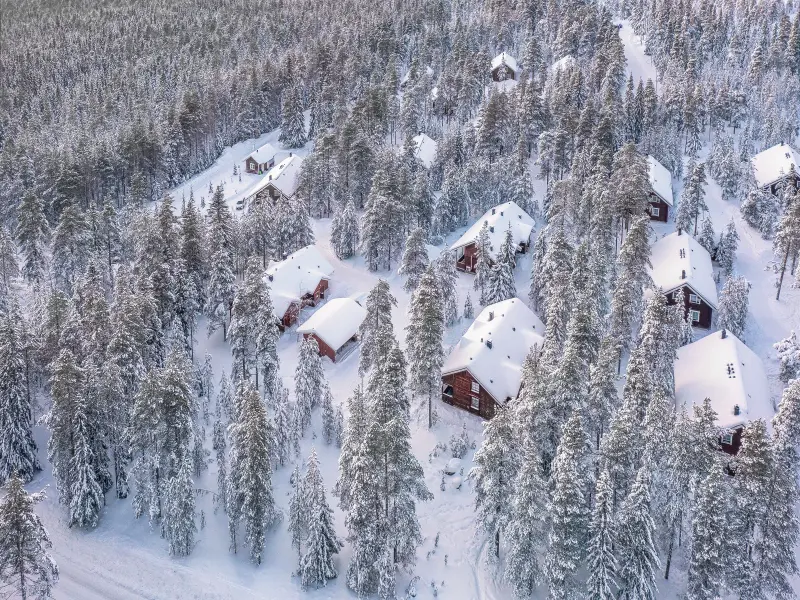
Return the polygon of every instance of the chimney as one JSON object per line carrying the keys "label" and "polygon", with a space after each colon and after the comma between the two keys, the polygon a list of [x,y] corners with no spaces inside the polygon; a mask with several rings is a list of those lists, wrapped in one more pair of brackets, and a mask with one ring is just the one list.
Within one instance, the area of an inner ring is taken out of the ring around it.
{"label": "chimney", "polygon": [[272,175],[270,173],[268,180],[269,181],[273,180],[272,179]]}
{"label": "chimney", "polygon": [[274,276],[272,274],[268,274],[268,278],[271,283],[274,280]]}
{"label": "chimney", "polygon": [[733,410],[733,414],[736,416],[740,415],[740,406],[737,404],[735,404]]}
{"label": "chimney", "polygon": [[493,216],[496,212],[496,208],[492,208],[492,214]]}
{"label": "chimney", "polygon": [[293,153],[291,152],[289,152],[289,157],[292,157],[293,155]]}
{"label": "chimney", "polygon": [[491,233],[494,233],[494,226],[490,226],[490,228],[489,228]]}
{"label": "chimney", "polygon": [[487,339],[486,344],[486,345],[490,350],[492,347],[492,341]]}
{"label": "chimney", "polygon": [[722,329],[721,332],[721,339],[726,339],[727,337],[727,333],[726,329]]}
{"label": "chimney", "polygon": [[677,234],[679,237],[682,233],[682,230],[683,229],[679,228],[677,230]]}
{"label": "chimney", "polygon": [[500,216],[503,216],[504,215],[503,211],[501,211]]}
{"label": "chimney", "polygon": [[681,277],[681,279],[686,279],[686,271],[684,270],[682,270]]}
{"label": "chimney", "polygon": [[494,316],[494,312],[490,310],[488,320],[491,321],[493,320]]}

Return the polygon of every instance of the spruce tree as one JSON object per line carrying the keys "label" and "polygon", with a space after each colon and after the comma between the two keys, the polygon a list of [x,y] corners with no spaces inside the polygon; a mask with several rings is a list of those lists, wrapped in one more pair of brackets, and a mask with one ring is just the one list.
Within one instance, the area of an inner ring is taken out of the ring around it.
{"label": "spruce tree", "polygon": [[736,251],[738,246],[739,237],[732,218],[721,235],[720,241],[718,245],[716,257],[718,263],[722,271],[726,276],[730,276],[733,271]]}
{"label": "spruce tree", "polygon": [[295,374],[295,392],[296,412],[300,434],[302,436],[310,423],[312,410],[319,404],[322,397],[325,381],[317,342],[313,336],[307,336],[301,342],[299,359]]}
{"label": "spruce tree", "polygon": [[70,481],[69,526],[86,527],[94,528],[97,524],[100,512],[105,502],[103,491],[97,479],[94,465],[96,461],[89,437],[89,427],[85,404],[79,401],[72,416],[72,440],[74,451],[70,464]]}
{"label": "spruce tree", "polygon": [[648,465],[643,465],[639,470],[630,492],[620,507],[618,521],[620,525],[618,534],[619,546],[619,569],[618,573],[619,597],[628,600],[655,600],[657,592],[655,570],[660,566],[654,540],[655,524],[651,515]]}
{"label": "spruce tree", "polygon": [[305,118],[303,112],[301,93],[298,86],[291,86],[284,92],[282,102],[281,132],[279,136],[279,140],[286,148],[298,148],[303,146],[306,142]]}
{"label": "spruce tree", "polygon": [[335,418],[332,395],[329,386],[326,386],[322,395],[322,433],[325,443],[329,445],[335,441]]}
{"label": "spruce tree", "polygon": [[169,554],[173,556],[188,556],[194,547],[197,528],[195,522],[195,491],[191,476],[192,466],[188,456],[185,456],[176,475],[168,481],[165,499],[164,519],[162,525],[162,531],[169,544]]}
{"label": "spruce tree", "polygon": [[465,300],[464,311],[463,315],[465,319],[470,320],[474,319],[474,311],[471,298],[471,296],[468,292]]}
{"label": "spruce tree", "polygon": [[780,361],[780,380],[787,384],[792,379],[800,378],[800,344],[797,339],[796,333],[793,329],[789,336],[772,345],[776,351],[778,360]]}
{"label": "spruce tree", "polygon": [[17,250],[14,242],[9,235],[5,227],[0,226],[0,283],[5,293],[8,293],[10,283],[11,279],[18,276],[20,272],[17,256]]}
{"label": "spruce tree", "polygon": [[406,277],[403,287],[409,293],[415,290],[423,274],[426,270],[430,262],[428,256],[425,244],[425,232],[420,228],[416,228],[409,234],[401,261],[401,265],[398,272],[401,275]]}
{"label": "spruce tree", "polygon": [[608,471],[603,470],[597,481],[595,491],[594,506],[591,517],[589,529],[590,533],[587,552],[587,558],[589,575],[586,596],[587,600],[612,600],[617,597],[614,590],[617,565],[614,553],[616,539],[616,526],[613,513],[613,493]]}
{"label": "spruce tree", "polygon": [[34,509],[34,505],[45,498],[44,493],[28,494],[23,487],[23,479],[13,474],[7,482],[6,495],[0,502],[0,581],[4,582],[3,587],[24,600],[28,599],[45,600],[52,598],[52,589],[59,579],[59,570],[53,558],[48,551],[52,546],[48,533]]}
{"label": "spruce tree", "polygon": [[289,504],[288,513],[288,527],[291,537],[292,545],[297,548],[298,556],[298,568],[303,556],[302,545],[306,538],[307,530],[309,509],[307,493],[304,487],[304,482],[301,476],[299,463],[295,468],[290,479],[292,486],[292,491]]}
{"label": "spruce tree", "polygon": [[423,274],[411,300],[407,340],[407,353],[410,358],[409,372],[414,392],[427,397],[428,413],[428,428],[433,427],[434,411],[433,403],[434,393],[439,387],[441,379],[441,369],[444,362],[444,352],[442,346],[444,327],[443,302],[433,266],[429,266]]}
{"label": "spruce tree", "polygon": [[434,264],[435,268],[435,273],[442,298],[445,326],[449,327],[455,324],[458,320],[459,301],[457,283],[458,285],[458,273],[456,267],[456,262],[454,252],[450,251],[444,251],[436,260]]}
{"label": "spruce tree", "polygon": [[748,297],[751,285],[743,276],[729,276],[720,294],[719,303],[719,310],[717,324],[719,328],[727,330],[744,342],[744,330],[747,323],[748,311]]}
{"label": "spruce tree", "polygon": [[516,289],[514,279],[515,254],[516,248],[510,226],[510,224],[505,235],[504,241],[497,256],[497,259],[490,272],[487,294],[487,303],[491,304],[516,297]]}
{"label": "spruce tree", "polygon": [[21,271],[24,278],[29,282],[35,284],[41,282],[45,269],[45,250],[49,228],[44,213],[41,200],[30,189],[24,195],[17,212],[18,217],[17,228],[15,234],[21,248],[23,259]]}
{"label": "spruce tree", "polygon": [[312,450],[303,484],[303,489],[305,497],[307,526],[306,549],[300,563],[300,571],[301,581],[304,587],[326,585],[327,581],[338,576],[333,557],[338,553],[342,546],[335,532],[333,521],[333,514],[327,502],[324,485],[320,471],[316,451]]}
{"label": "spruce tree", "polygon": [[267,529],[275,522],[276,514],[271,481],[272,470],[270,453],[274,435],[272,427],[258,393],[250,382],[243,382],[237,391],[235,420],[230,427],[231,443],[230,483],[228,492],[231,545],[233,552],[237,552],[236,522],[242,522],[244,526],[244,542],[249,546],[251,562],[261,564]]}
{"label": "spruce tree", "polygon": [[473,288],[479,292],[479,304],[484,305],[489,304],[489,288],[491,277],[492,260],[490,254],[490,246],[488,225],[485,221],[481,228],[475,243],[476,249],[476,262],[474,266],[474,270],[475,276],[473,284]]}
{"label": "spruce tree", "polygon": [[14,310],[0,311],[0,485],[14,474],[26,482],[31,481],[36,472],[41,469],[37,456],[37,447],[32,435],[33,417],[30,397],[26,390],[25,366],[23,360],[23,349],[17,328],[21,323],[12,317]]}
{"label": "spruce tree", "polygon": [[776,300],[779,300],[784,277],[789,258],[797,255],[800,250],[800,200],[796,195],[794,201],[790,203],[780,221],[776,233],[773,245],[773,249],[779,264],[779,276],[776,285],[777,289]]}
{"label": "spruce tree", "polygon": [[358,216],[354,205],[352,199],[348,199],[340,210],[336,211],[332,220],[331,229],[331,245],[337,257],[341,259],[346,259],[354,256],[359,245],[359,229]]}
{"label": "spruce tree", "polygon": [[382,364],[391,349],[394,339],[392,331],[391,312],[393,307],[397,305],[397,301],[391,293],[389,285],[385,280],[380,280],[368,294],[365,305],[368,314],[359,329],[359,337],[361,341],[359,369],[360,376],[366,374],[372,366]]}

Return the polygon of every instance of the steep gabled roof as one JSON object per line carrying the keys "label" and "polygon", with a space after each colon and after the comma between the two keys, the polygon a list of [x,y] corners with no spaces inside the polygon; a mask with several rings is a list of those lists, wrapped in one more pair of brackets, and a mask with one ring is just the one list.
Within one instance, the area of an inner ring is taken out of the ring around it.
{"label": "steep gabled roof", "polygon": [[254,159],[259,164],[264,164],[275,158],[279,151],[271,143],[266,143],[252,153],[249,157]]}
{"label": "steep gabled roof", "polygon": [[503,64],[516,73],[520,70],[517,62],[515,58],[509,54],[504,51],[495,57],[491,62],[491,69],[492,71]]}
{"label": "steep gabled roof", "polygon": [[717,424],[721,427],[736,427],[758,418],[770,419],[773,413],[767,376],[761,359],[734,335],[729,332],[717,331],[698,341],[679,348],[674,368],[676,401],[679,407],[685,404],[689,410],[692,405],[701,405],[706,398],[710,399],[712,408],[717,412]]}
{"label": "steep gabled roof", "polygon": [[303,160],[303,158],[296,155],[293,155],[286,158],[272,168],[255,184],[242,197],[249,198],[264,190],[267,186],[271,184],[285,196],[290,198],[295,192],[298,185],[298,177]]}
{"label": "steep gabled roof", "polygon": [[670,172],[653,157],[649,155],[647,156],[649,168],[648,172],[650,183],[653,190],[662,200],[670,206],[673,206],[673,197],[672,178]]}
{"label": "steep gabled roof", "polygon": [[290,305],[306,294],[313,293],[321,279],[330,279],[334,271],[333,267],[315,245],[310,245],[295,252],[282,261],[272,263],[266,271],[275,315],[279,319],[283,317]]}
{"label": "steep gabled roof", "polygon": [[759,187],[766,187],[780,180],[785,176],[793,169],[800,176],[800,154],[787,144],[781,143],[765,150],[753,156],[751,160],[754,170],[756,181]]}
{"label": "steep gabled roof", "polygon": [[716,284],[713,277],[713,269],[710,254],[693,237],[684,232],[679,231],[666,236],[653,244],[651,251],[651,259],[652,268],[650,272],[654,285],[665,293],[669,293],[684,286],[688,286],[708,304],[716,310],[718,302]]}
{"label": "steep gabled roof", "polygon": [[355,335],[366,317],[367,312],[358,302],[350,298],[336,298],[328,301],[297,329],[298,333],[314,334],[336,351]]}
{"label": "steep gabled roof", "polygon": [[544,326],[538,318],[520,299],[515,298],[487,306],[478,316],[452,351],[444,364],[442,374],[448,374],[465,370],[501,405],[508,398],[515,398],[520,388],[522,363],[532,347],[543,343]]}
{"label": "steep gabled roof", "polygon": [[416,157],[426,169],[431,166],[435,158],[438,146],[437,142],[425,134],[423,132],[412,139],[415,145],[415,151],[414,153]]}
{"label": "steep gabled roof", "polygon": [[470,244],[476,241],[484,222],[489,226],[490,252],[490,256],[496,256],[504,241],[507,228],[511,225],[512,233],[517,244],[528,241],[535,224],[533,219],[514,202],[510,201],[492,208],[488,211],[465,232],[456,242],[451,245],[450,249],[456,249]]}

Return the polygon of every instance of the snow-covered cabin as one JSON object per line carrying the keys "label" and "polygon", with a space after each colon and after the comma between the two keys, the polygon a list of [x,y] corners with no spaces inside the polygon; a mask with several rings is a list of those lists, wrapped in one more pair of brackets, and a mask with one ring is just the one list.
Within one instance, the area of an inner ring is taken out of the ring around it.
{"label": "snow-covered cabin", "polygon": [[309,245],[295,252],[282,261],[272,263],[266,271],[275,316],[283,328],[289,327],[296,322],[301,309],[308,305],[315,306],[319,300],[325,297],[334,268],[315,245]]}
{"label": "snow-covered cabin", "polygon": [[456,251],[457,269],[468,272],[474,272],[477,261],[477,248],[476,243],[483,224],[487,223],[489,235],[489,250],[490,258],[494,258],[504,242],[506,231],[510,225],[518,253],[526,253],[530,245],[530,239],[535,224],[533,219],[514,202],[510,201],[492,208],[488,211],[461,236],[449,249]]}
{"label": "snow-covered cabin", "polygon": [[661,289],[671,305],[682,301],[686,308],[686,315],[694,326],[709,329],[711,325],[713,311],[717,309],[718,299],[711,258],[707,250],[688,234],[679,230],[655,242],[651,249],[651,269],[650,273],[654,286]]}
{"label": "snow-covered cabin", "polygon": [[359,328],[365,319],[367,314],[366,310],[355,300],[350,298],[336,298],[328,301],[320,308],[304,323],[298,327],[297,332],[305,337],[312,337],[317,341],[320,356],[327,356],[333,362],[339,361],[346,357],[356,347]]}
{"label": "snow-covered cabin", "polygon": [[735,456],[741,444],[742,429],[748,422],[760,418],[769,421],[774,412],[770,398],[768,379],[761,359],[733,334],[722,329],[694,342],[678,349],[674,368],[676,401],[678,408],[685,405],[690,412],[692,405],[701,405],[707,397],[717,415],[716,425],[727,430],[720,438],[722,450]]}
{"label": "snow-covered cabin", "polygon": [[774,194],[781,183],[791,184],[796,187],[800,187],[800,154],[787,144],[782,143],[771,147],[755,155],[751,159],[757,184],[761,188],[767,190]]}
{"label": "snow-covered cabin", "polygon": [[506,52],[502,52],[491,61],[491,71],[492,79],[496,82],[510,80],[517,80],[521,70],[515,58]]}
{"label": "snow-covered cabin", "polygon": [[414,148],[414,155],[424,168],[429,169],[433,163],[436,156],[437,148],[437,142],[425,134],[421,133],[413,138]]}
{"label": "snow-covered cabin", "polygon": [[659,162],[653,157],[648,155],[648,171],[651,188],[649,213],[651,220],[667,222],[669,210],[673,207],[673,193],[671,173]]}
{"label": "snow-covered cabin", "polygon": [[517,396],[520,387],[522,365],[531,348],[543,344],[544,326],[538,318],[520,299],[514,298],[490,305],[484,308],[446,359],[442,371],[442,398],[445,402],[486,418],[491,418],[495,413],[496,405],[502,405]]}
{"label": "snow-covered cabin", "polygon": [[256,202],[267,199],[274,203],[282,197],[287,200],[293,197],[298,187],[299,175],[303,159],[304,158],[291,154],[269,170],[264,177],[248,190],[243,197]]}
{"label": "snow-covered cabin", "polygon": [[272,144],[266,143],[255,151],[245,159],[245,169],[247,173],[261,174],[274,167],[279,150],[275,148]]}

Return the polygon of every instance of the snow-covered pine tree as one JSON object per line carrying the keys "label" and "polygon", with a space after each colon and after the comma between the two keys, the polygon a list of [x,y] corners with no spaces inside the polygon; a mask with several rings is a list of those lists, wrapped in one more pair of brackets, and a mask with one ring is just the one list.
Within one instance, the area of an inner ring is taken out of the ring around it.
{"label": "snow-covered pine tree", "polygon": [[307,141],[304,115],[301,95],[301,91],[297,85],[293,85],[284,91],[282,102],[281,132],[279,136],[279,140],[286,148],[298,148],[303,146]]}
{"label": "snow-covered pine tree", "polygon": [[577,450],[586,443],[579,416],[575,413],[565,425],[561,441],[557,449],[550,474],[550,485],[552,492],[550,497],[549,510],[551,522],[545,565],[545,574],[549,585],[550,599],[564,599],[572,597],[577,592],[578,584],[576,574],[582,563],[586,549],[588,518],[586,507],[585,484],[584,476],[580,471],[582,467],[580,456]]}
{"label": "snow-covered pine tree", "polygon": [[474,311],[471,298],[471,296],[468,292],[465,301],[463,317],[467,320],[471,320],[474,319]]}
{"label": "snow-covered pine tree", "polygon": [[423,274],[430,264],[425,243],[426,237],[424,230],[418,227],[411,232],[407,239],[399,270],[399,274],[406,277],[403,288],[408,292],[413,292],[416,288]]}
{"label": "snow-covered pine tree", "polygon": [[442,346],[444,327],[443,302],[434,267],[430,265],[424,272],[412,297],[409,312],[409,323],[407,327],[407,353],[410,358],[409,371],[413,391],[427,398],[428,416],[428,428],[434,425],[434,393],[439,387],[441,379],[441,369],[444,362],[444,352]]}
{"label": "snow-covered pine tree", "polygon": [[348,417],[345,424],[339,459],[339,475],[333,492],[339,499],[339,504],[343,511],[348,511],[355,490],[353,488],[357,462],[361,460],[362,444],[366,434],[367,420],[366,407],[364,395],[359,385],[354,391],[352,396],[347,400],[348,410]]}
{"label": "snow-covered pine tree", "polygon": [[543,477],[539,450],[528,445],[525,450],[513,488],[512,504],[509,511],[508,521],[505,527],[507,552],[504,576],[518,598],[528,598],[543,580],[542,567],[539,560],[539,549],[547,545],[547,507],[548,489]]}
{"label": "snow-covered pine tree", "polygon": [[365,305],[368,314],[359,329],[359,336],[361,343],[359,369],[359,374],[364,376],[374,364],[381,365],[387,356],[393,345],[394,341],[391,317],[391,312],[397,301],[391,293],[389,285],[385,280],[380,280],[368,294]]}
{"label": "snow-covered pine tree", "polygon": [[484,305],[489,303],[488,295],[491,278],[491,273],[492,261],[490,253],[490,245],[488,224],[485,221],[480,230],[475,243],[476,249],[476,262],[474,268],[475,277],[473,284],[473,288],[479,292],[479,304]]}
{"label": "snow-covered pine tree", "polygon": [[302,477],[301,479],[300,465],[297,463],[291,477],[290,481],[292,488],[288,510],[288,527],[291,537],[292,545],[297,548],[299,566],[303,556],[302,545],[306,538],[309,509],[308,500]]}
{"label": "snow-covered pine tree", "polygon": [[331,391],[329,386],[326,385],[322,395],[322,433],[325,443],[329,445],[335,441],[335,416],[333,406],[333,400]]}
{"label": "snow-covered pine tree", "polygon": [[79,398],[72,419],[72,427],[70,432],[72,436],[73,454],[69,466],[70,472],[69,477],[70,481],[69,526],[86,527],[92,528],[97,525],[101,510],[105,503],[103,491],[97,479],[94,466],[95,460],[91,442],[85,403]]}
{"label": "snow-covered pine tree", "polygon": [[789,258],[797,255],[800,248],[800,199],[796,195],[794,201],[789,204],[778,225],[773,245],[773,250],[780,265],[778,281],[776,283],[777,290],[776,299],[779,300],[784,277]]}
{"label": "snow-covered pine tree", "polygon": [[233,400],[229,380],[224,370],[223,370],[220,377],[219,387],[216,399],[216,413],[218,417],[224,417],[224,422],[230,422],[233,418]]}
{"label": "snow-covered pine tree", "polygon": [[227,512],[227,487],[228,481],[226,428],[219,418],[214,422],[212,440],[212,448],[216,451],[217,474],[217,491],[215,499],[215,508],[221,508],[223,512]]}
{"label": "snow-covered pine tree", "polygon": [[487,303],[490,304],[503,301],[512,298],[516,297],[516,288],[514,280],[514,272],[516,247],[510,225],[505,234],[504,241],[498,253],[497,258],[490,272],[488,284],[487,297]]}
{"label": "snow-covered pine tree", "polygon": [[659,562],[654,540],[655,524],[651,515],[650,498],[650,478],[648,465],[643,465],[639,470],[630,492],[621,505],[618,516],[619,566],[618,575],[619,597],[628,600],[655,600],[657,592],[655,577]]}
{"label": "snow-covered pine tree", "polygon": [[223,332],[223,338],[227,339],[227,326],[229,313],[231,309],[235,294],[235,276],[231,254],[220,245],[211,255],[209,281],[205,311],[208,318],[208,331],[209,335],[222,326]]}
{"label": "snow-covered pine tree", "polygon": [[459,306],[458,287],[457,289],[458,277],[455,255],[453,251],[445,251],[435,260],[435,273],[440,290],[443,304],[444,318],[445,326],[449,327],[455,324],[459,318],[458,312]]}
{"label": "snow-covered pine tree", "polygon": [[678,206],[675,219],[675,227],[688,233],[692,232],[696,234],[698,220],[701,213],[707,209],[704,198],[706,181],[705,168],[703,163],[697,164],[690,164],[687,170],[689,171],[689,178],[684,187]]}
{"label": "snow-covered pine tree", "polygon": [[338,553],[342,545],[335,532],[332,511],[327,502],[324,484],[320,471],[316,451],[312,450],[302,488],[304,493],[306,505],[306,523],[307,535],[305,541],[306,550],[300,562],[300,577],[304,587],[326,585],[327,581],[338,576],[333,556]]}
{"label": "snow-covered pine tree", "polygon": [[726,329],[738,338],[744,342],[744,330],[747,323],[748,311],[748,297],[751,284],[742,276],[728,276],[720,294],[718,320],[717,324],[720,329]]}
{"label": "snow-covered pine tree", "polygon": [[511,513],[512,504],[507,500],[514,495],[514,482],[519,468],[518,455],[514,447],[515,436],[513,411],[506,408],[497,411],[494,417],[483,426],[483,443],[475,454],[474,465],[468,476],[475,484],[475,508],[477,525],[489,540],[488,560],[493,561],[500,557],[500,535],[505,529]]}
{"label": "snow-covered pine tree", "polygon": [[778,360],[780,361],[780,380],[787,384],[792,379],[800,378],[800,344],[797,339],[796,333],[793,329],[789,336],[774,344],[773,347],[776,351]]}
{"label": "snow-covered pine tree", "polygon": [[245,542],[250,548],[250,560],[256,564],[261,563],[267,529],[275,522],[276,514],[271,480],[272,470],[270,451],[273,443],[274,432],[258,393],[250,382],[243,382],[237,390],[235,421],[230,425],[231,447],[231,460],[228,499],[232,551],[237,552],[236,534],[237,522],[244,523]]}
{"label": "snow-covered pine tree", "polygon": [[166,485],[164,516],[162,524],[162,534],[167,539],[169,546],[169,554],[173,556],[188,556],[194,547],[197,528],[195,521],[195,489],[191,478],[192,464],[190,458],[187,454],[183,459],[176,475],[169,480]]}
{"label": "snow-covered pine tree", "polygon": [[608,471],[603,470],[598,478],[595,489],[594,502],[589,528],[589,537],[587,553],[587,568],[589,572],[587,587],[586,598],[592,600],[614,600],[616,596],[614,588],[616,588],[615,577],[617,566],[614,550],[616,541],[616,526],[613,513],[613,493]]}
{"label": "snow-covered pine tree", "polygon": [[29,282],[35,284],[40,282],[44,276],[45,266],[45,251],[49,229],[41,201],[30,188],[24,195],[17,211],[17,222],[16,237],[21,247],[23,260],[22,265],[22,275]]}
{"label": "snow-covered pine tree", "polygon": [[359,227],[358,216],[354,205],[352,199],[348,198],[343,207],[335,212],[332,220],[331,229],[331,245],[337,257],[341,259],[346,259],[354,256],[359,245]]}
{"label": "snow-covered pine tree", "polygon": [[40,470],[37,454],[37,447],[32,434],[33,419],[31,399],[26,389],[25,365],[23,359],[23,349],[17,328],[21,324],[12,318],[14,310],[0,310],[0,486],[14,473],[26,482],[31,481],[35,473]]}
{"label": "snow-covered pine tree", "polygon": [[9,285],[11,279],[18,276],[20,272],[17,256],[17,249],[14,242],[5,227],[0,226],[0,283],[2,286],[3,293],[8,293]]}
{"label": "snow-covered pine tree", "polygon": [[713,228],[713,223],[709,215],[707,215],[702,222],[700,234],[696,240],[708,251],[710,256],[714,259],[716,252],[716,235]]}
{"label": "snow-covered pine tree", "polygon": [[716,259],[723,273],[727,276],[732,274],[734,267],[736,252],[738,245],[739,236],[736,230],[733,218],[727,225],[725,231],[721,235],[717,250]]}
{"label": "snow-covered pine tree", "polygon": [[28,494],[23,486],[23,479],[13,474],[7,482],[6,495],[0,502],[0,579],[3,583],[4,591],[10,592],[10,597],[29,598],[39,600],[47,600],[52,598],[52,589],[59,579],[59,570],[55,561],[48,551],[52,546],[51,540],[40,518],[34,510],[34,505],[45,498],[44,493]]}
{"label": "snow-covered pine tree", "polygon": [[602,341],[596,362],[591,366],[590,371],[588,402],[588,425],[595,449],[600,449],[600,442],[619,403],[619,398],[616,384],[617,378],[617,365],[619,353],[614,343],[608,337]]}
{"label": "snow-covered pine tree", "polygon": [[296,414],[301,438],[310,423],[312,410],[320,403],[325,383],[321,360],[319,354],[319,348],[315,338],[309,335],[301,341],[298,364],[295,373],[295,392]]}
{"label": "snow-covered pine tree", "polygon": [[725,540],[729,537],[730,508],[729,487],[724,480],[723,465],[717,464],[697,487],[691,535],[691,552],[688,575],[687,598],[691,600],[713,600],[719,597],[724,581],[726,557],[728,551]]}

